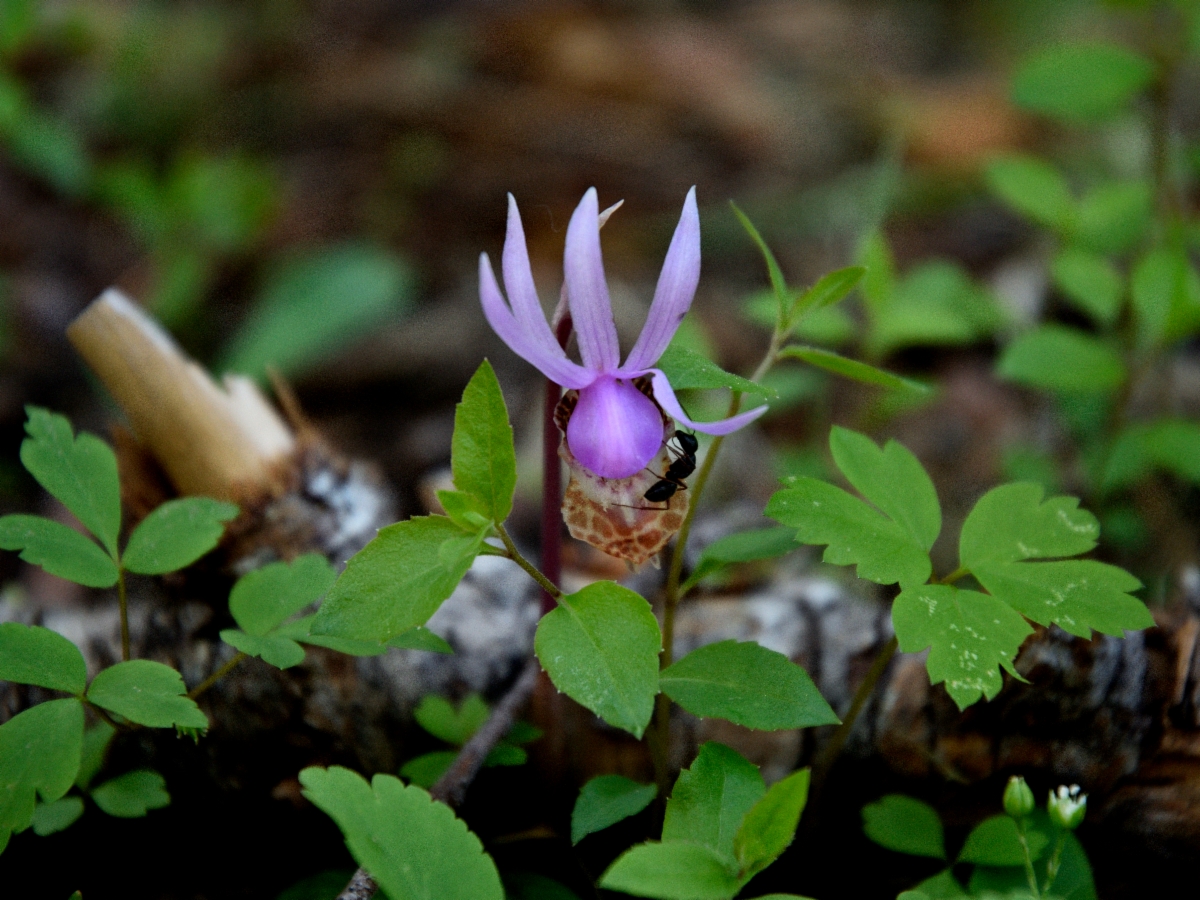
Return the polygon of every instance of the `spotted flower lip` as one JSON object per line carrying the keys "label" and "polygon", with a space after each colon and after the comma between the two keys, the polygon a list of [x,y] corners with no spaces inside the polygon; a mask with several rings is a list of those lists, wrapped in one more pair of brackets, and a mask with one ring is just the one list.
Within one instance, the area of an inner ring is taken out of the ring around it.
{"label": "spotted flower lip", "polygon": [[[623,365],[605,277],[599,237],[600,223],[596,189],[590,187],[573,213],[567,231],[564,258],[565,292],[577,336],[582,365],[569,359],[558,343],[542,311],[534,285],[522,224],[515,199],[509,193],[507,230],[502,259],[502,276],[509,301],[505,301],[486,252],[480,256],[480,291],[483,310],[490,325],[507,345],[552,381],[580,393],[567,428],[567,446],[583,466],[603,478],[623,479],[640,472],[661,448],[664,438],[663,420],[655,403],[677,422],[693,430],[714,435],[726,435],[750,423],[766,411],[766,405],[716,422],[696,422],[686,415],[664,373],[655,366],[690,307],[699,280],[700,262],[699,220],[694,187],[690,189],[661,271],[646,323]],[[633,380],[649,376],[654,402],[639,390]]]}

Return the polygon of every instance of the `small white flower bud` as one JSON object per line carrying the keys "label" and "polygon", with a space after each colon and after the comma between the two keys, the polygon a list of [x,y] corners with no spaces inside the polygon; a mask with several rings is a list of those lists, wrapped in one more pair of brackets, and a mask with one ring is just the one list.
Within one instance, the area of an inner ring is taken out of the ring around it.
{"label": "small white flower bud", "polygon": [[1083,820],[1086,813],[1087,795],[1081,793],[1079,785],[1072,785],[1068,787],[1064,785],[1059,787],[1050,793],[1047,805],[1047,810],[1052,822],[1059,827],[1065,830],[1075,830]]}

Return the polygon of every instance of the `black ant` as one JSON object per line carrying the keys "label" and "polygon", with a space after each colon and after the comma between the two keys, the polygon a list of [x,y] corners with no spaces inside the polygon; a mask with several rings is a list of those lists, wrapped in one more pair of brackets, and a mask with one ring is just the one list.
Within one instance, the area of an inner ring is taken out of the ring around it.
{"label": "black ant", "polygon": [[[690,476],[695,470],[697,465],[696,455],[699,445],[695,435],[687,432],[677,431],[674,436],[682,451],[673,461],[662,478],[651,486],[644,494],[644,499],[651,502],[668,502],[677,491],[687,489],[684,479]],[[668,449],[674,451],[668,443]]]}

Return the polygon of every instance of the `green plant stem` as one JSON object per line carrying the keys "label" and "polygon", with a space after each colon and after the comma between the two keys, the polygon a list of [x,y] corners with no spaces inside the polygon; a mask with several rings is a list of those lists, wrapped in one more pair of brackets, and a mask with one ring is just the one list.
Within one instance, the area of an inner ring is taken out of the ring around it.
{"label": "green plant stem", "polygon": [[118,562],[118,578],[117,582],[122,650],[122,661],[128,661],[131,657],[128,617],[127,590],[126,592],[125,572],[122,566]]}
{"label": "green plant stem", "polygon": [[231,672],[240,662],[248,657],[246,653],[239,651],[238,653],[188,693],[188,698],[195,700],[207,691],[221,679]]}
{"label": "green plant stem", "polygon": [[[680,588],[685,551],[696,511],[725,436],[716,436],[712,442],[689,491],[689,506],[675,541],[663,595],[663,616],[662,625],[663,649],[660,655],[660,670],[672,665],[675,613],[675,609],[681,597]],[[670,700],[663,692],[656,697],[654,725],[648,735],[660,797],[665,797],[669,788]],[[788,331],[777,327],[773,334],[769,348],[750,380],[757,382],[761,380],[778,359],[780,351],[788,336]],[[735,416],[741,408],[743,393],[734,391],[725,418]]]}
{"label": "green plant stem", "polygon": [[1039,889],[1031,855],[1027,841],[1025,825],[1027,820],[1017,819],[1016,824],[1018,839],[1022,850],[1025,873],[1030,891],[1035,900],[1040,900],[1042,894]]}
{"label": "green plant stem", "polygon": [[1061,863],[1061,859],[1067,836],[1067,831],[1060,831],[1056,843],[1055,848],[1050,859],[1047,864],[1046,882],[1044,886],[1044,892],[1049,895],[1051,888],[1057,877]]}
{"label": "green plant stem", "polygon": [[937,584],[946,585],[952,584],[971,573],[967,567],[961,567],[941,578],[933,579],[933,583]]}
{"label": "green plant stem", "polygon": [[552,597],[557,601],[563,596],[563,592],[547,578],[528,560],[520,553],[508,532],[500,523],[496,525],[497,532],[507,551],[508,558],[515,562],[522,568]]}

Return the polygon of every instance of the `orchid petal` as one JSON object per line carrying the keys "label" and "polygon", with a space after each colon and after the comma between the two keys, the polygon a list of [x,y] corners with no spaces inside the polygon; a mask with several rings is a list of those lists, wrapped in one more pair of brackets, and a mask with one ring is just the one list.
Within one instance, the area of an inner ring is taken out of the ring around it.
{"label": "orchid petal", "polygon": [[508,210],[507,229],[502,258],[502,272],[505,290],[511,305],[513,315],[522,332],[551,355],[567,361],[566,355],[547,322],[536,291],[527,250],[521,219],[515,199],[510,192],[508,196]]}
{"label": "orchid petal", "polygon": [[699,220],[694,187],[687,194],[681,216],[666,256],[646,322],[638,339],[626,360],[622,370],[641,370],[655,364],[667,347],[691,305],[700,276],[700,241]]}
{"label": "orchid petal", "polygon": [[664,373],[657,369],[647,369],[644,374],[653,375],[652,386],[655,399],[666,413],[677,422],[690,429],[712,435],[727,435],[749,424],[767,411],[768,407],[764,405],[729,418],[712,422],[696,422],[686,415]]}
{"label": "orchid petal", "polygon": [[599,236],[599,218],[597,194],[594,188],[589,188],[572,216],[567,230],[564,259],[564,274],[572,317],[583,365],[594,373],[614,372],[619,363],[619,344],[612,316],[610,299],[605,279]]}
{"label": "orchid petal", "polygon": [[641,471],[660,450],[664,439],[663,419],[656,405],[630,382],[601,375],[593,384],[579,392],[578,400],[567,425],[567,441],[572,453],[585,468],[604,478],[619,479],[627,478]]}
{"label": "orchid petal", "polygon": [[503,298],[489,259],[486,253],[480,256],[480,295],[485,317],[498,336],[518,355],[537,368],[550,380],[567,388],[578,389],[587,387],[596,376],[562,356],[552,354],[534,338],[530,336],[523,326],[519,323]]}

